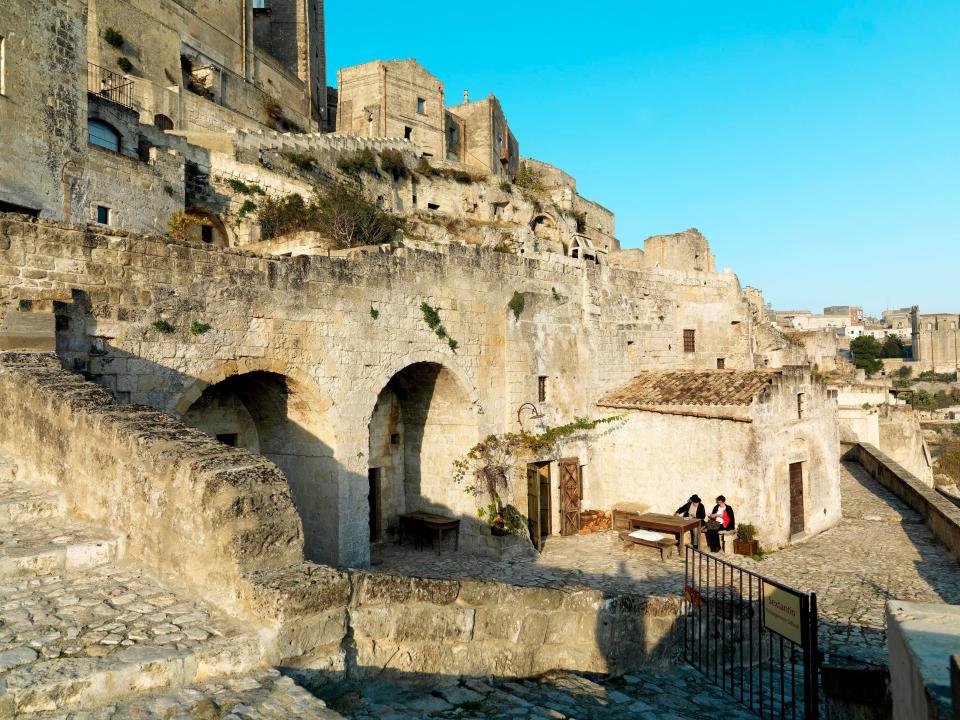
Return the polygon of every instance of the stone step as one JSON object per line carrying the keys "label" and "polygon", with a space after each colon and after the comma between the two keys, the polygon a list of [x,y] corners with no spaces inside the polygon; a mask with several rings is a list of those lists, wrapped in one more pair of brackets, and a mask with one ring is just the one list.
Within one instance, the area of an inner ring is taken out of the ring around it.
{"label": "stone step", "polygon": [[40,489],[14,481],[0,482],[0,527],[8,527],[18,524],[24,524],[33,521],[63,516],[65,512],[65,503],[62,496],[58,492]]}
{"label": "stone step", "polygon": [[[168,720],[172,718],[220,718],[224,717],[257,718],[261,720],[342,720],[342,716],[327,707],[323,701],[315,697],[291,680],[272,669],[248,674],[226,677],[163,693],[148,694],[131,701],[120,702],[110,706],[72,711],[68,717],[72,720],[119,720],[123,718],[136,718],[140,720]],[[20,720],[43,720],[64,719],[64,714],[44,713],[20,715]]]}
{"label": "stone step", "polygon": [[[38,519],[32,518],[6,525],[0,532],[0,580],[12,578],[28,578],[93,568],[116,560],[119,556],[119,543],[113,535],[81,521],[52,516]],[[56,512],[58,500],[55,496],[47,499],[35,498],[12,504],[5,511],[29,515]]]}
{"label": "stone step", "polygon": [[249,673],[261,665],[263,653],[258,637],[215,609],[172,590],[140,569],[108,565],[79,573],[53,574],[26,579],[0,580],[0,720],[27,714],[102,707],[131,699],[141,693],[171,691],[219,677]]}

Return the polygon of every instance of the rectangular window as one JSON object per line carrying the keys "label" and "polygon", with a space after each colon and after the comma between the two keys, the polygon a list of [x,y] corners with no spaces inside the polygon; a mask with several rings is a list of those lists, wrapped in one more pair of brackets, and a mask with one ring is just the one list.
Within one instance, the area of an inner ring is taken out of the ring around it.
{"label": "rectangular window", "polygon": [[685,329],[683,332],[683,345],[685,353],[691,353],[695,352],[695,330],[691,329]]}
{"label": "rectangular window", "polygon": [[111,209],[107,207],[103,206],[97,206],[97,223],[104,225],[111,225]]}
{"label": "rectangular window", "polygon": [[202,225],[201,228],[201,238],[203,242],[207,243],[211,243],[213,240],[213,227],[209,225]]}
{"label": "rectangular window", "polygon": [[412,135],[412,128],[410,127],[405,127],[404,130],[404,139],[409,140],[411,139]]}
{"label": "rectangular window", "polygon": [[797,398],[797,407],[798,419],[803,419],[805,412],[805,393],[798,393]]}
{"label": "rectangular window", "polygon": [[0,95],[6,95],[6,90],[5,77],[6,73],[5,52],[5,38],[0,35]]}
{"label": "rectangular window", "polygon": [[233,447],[237,447],[238,443],[238,433],[227,433],[225,434],[217,434],[216,437],[217,441],[229,446]]}
{"label": "rectangular window", "polygon": [[547,399],[547,376],[538,376],[538,402],[545,402]]}
{"label": "rectangular window", "polygon": [[417,98],[417,112],[420,114],[425,114],[425,105],[426,101],[422,98]]}
{"label": "rectangular window", "polygon": [[427,206],[429,210],[433,210],[434,211],[439,210],[440,206],[438,204],[432,203],[428,203]]}
{"label": "rectangular window", "polygon": [[725,369],[725,359],[723,358],[717,358],[716,363],[717,370],[718,369]]}

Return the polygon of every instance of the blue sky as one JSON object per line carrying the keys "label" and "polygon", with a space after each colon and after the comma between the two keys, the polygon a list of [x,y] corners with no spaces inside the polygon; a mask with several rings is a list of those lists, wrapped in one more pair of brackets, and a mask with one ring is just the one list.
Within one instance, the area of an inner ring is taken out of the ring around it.
{"label": "blue sky", "polygon": [[960,4],[959,0],[750,2],[654,2],[539,0],[485,6],[472,4],[361,3],[327,0],[327,49],[331,85],[337,69],[374,59],[414,57],[444,81],[448,98],[456,102],[465,88],[477,99],[493,91],[500,98],[524,155],[559,165],[577,178],[580,192],[617,213],[617,234],[624,247],[639,247],[647,236],[697,227],[709,238],[720,268],[732,267],[744,285],[760,287],[774,307],[820,309],[825,305],[861,304],[872,314],[884,308],[919,304],[924,311],[960,311]]}

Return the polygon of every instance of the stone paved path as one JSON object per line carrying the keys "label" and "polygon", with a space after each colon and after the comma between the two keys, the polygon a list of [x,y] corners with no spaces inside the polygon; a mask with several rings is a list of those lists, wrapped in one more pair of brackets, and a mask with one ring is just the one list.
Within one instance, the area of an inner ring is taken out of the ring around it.
{"label": "stone paved path", "polygon": [[[722,557],[764,575],[806,591],[817,591],[821,621],[821,642],[826,650],[877,663],[886,662],[884,607],[887,598],[960,604],[960,567],[914,512],[872,479],[858,463],[841,464],[843,519],[836,528],[769,555],[761,562],[730,554]],[[624,549],[613,531],[591,535],[549,539],[540,559],[500,562],[446,552],[438,555],[429,550],[418,551],[385,544],[374,548],[373,559],[377,571],[439,578],[478,577],[525,585],[557,585],[582,584],[608,591],[656,595],[674,595],[682,592],[684,564],[677,556],[663,563],[644,548]]]}
{"label": "stone paved path", "polygon": [[747,720],[757,717],[737,705],[691,670],[679,668],[668,672],[639,674],[612,679],[591,678],[568,673],[552,673],[538,679],[506,681],[500,680],[462,680],[456,683],[438,686],[435,680],[399,682],[379,681],[353,685],[335,685],[319,691],[331,707],[352,720],[420,720],[424,718],[457,718],[461,720],[481,720],[511,718],[538,720]]}

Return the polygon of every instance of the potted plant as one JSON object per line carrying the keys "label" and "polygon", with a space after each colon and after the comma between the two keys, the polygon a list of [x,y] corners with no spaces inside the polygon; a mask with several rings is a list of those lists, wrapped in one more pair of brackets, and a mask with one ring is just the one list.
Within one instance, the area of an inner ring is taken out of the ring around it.
{"label": "potted plant", "polygon": [[759,541],[755,538],[757,530],[752,524],[742,524],[737,526],[736,531],[736,538],[734,541],[734,552],[739,555],[752,556],[759,553]]}

